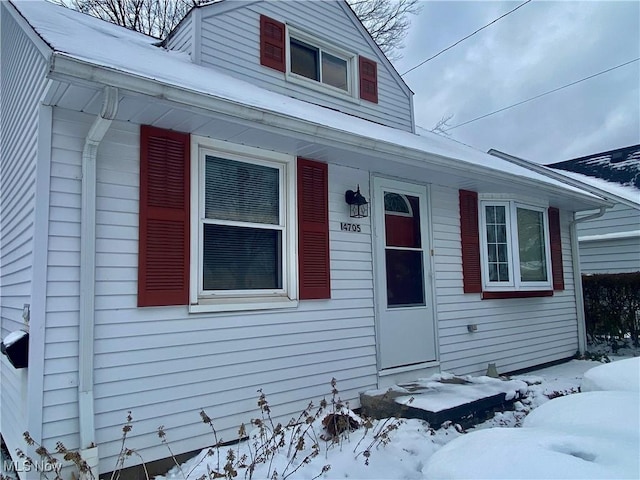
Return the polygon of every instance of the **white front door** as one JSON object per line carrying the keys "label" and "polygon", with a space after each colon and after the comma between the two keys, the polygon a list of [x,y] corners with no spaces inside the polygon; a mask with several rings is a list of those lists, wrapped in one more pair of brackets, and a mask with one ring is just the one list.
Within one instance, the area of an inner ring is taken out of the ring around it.
{"label": "white front door", "polygon": [[374,191],[373,207],[375,236],[377,332],[380,369],[417,365],[436,360],[436,344],[432,297],[429,222],[426,186],[407,183],[377,177],[373,179]]}

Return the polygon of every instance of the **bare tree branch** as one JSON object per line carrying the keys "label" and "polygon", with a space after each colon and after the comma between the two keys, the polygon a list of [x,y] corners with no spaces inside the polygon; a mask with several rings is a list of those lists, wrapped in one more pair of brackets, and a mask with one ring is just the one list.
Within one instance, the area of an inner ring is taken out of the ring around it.
{"label": "bare tree branch", "polygon": [[[148,35],[164,39],[192,7],[206,2],[208,0],[49,0],[54,3],[59,4]],[[346,0],[384,53],[391,59],[400,59],[399,49],[403,48],[403,41],[407,34],[410,24],[409,16],[419,13],[421,7],[418,0]]]}
{"label": "bare tree branch", "polygon": [[203,2],[203,0],[49,0],[54,3],[68,7],[96,17],[157,38],[165,38],[193,6]]}
{"label": "bare tree branch", "polygon": [[383,52],[391,59],[397,59],[401,57],[399,50],[403,48],[403,42],[408,32],[410,24],[410,16],[419,13],[421,6],[417,0],[346,0],[349,4]]}

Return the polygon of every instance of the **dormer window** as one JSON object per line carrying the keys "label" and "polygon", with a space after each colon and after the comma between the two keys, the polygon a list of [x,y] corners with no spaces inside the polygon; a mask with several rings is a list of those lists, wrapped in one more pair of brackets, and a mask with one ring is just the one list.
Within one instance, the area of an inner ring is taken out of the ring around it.
{"label": "dormer window", "polygon": [[358,98],[374,103],[378,103],[377,62],[371,60],[298,30],[271,18],[260,15],[260,63],[264,66],[284,73],[286,80],[316,90],[354,100]]}
{"label": "dormer window", "polygon": [[318,47],[294,37],[290,36],[289,42],[290,64],[290,73],[297,75],[349,92],[350,88],[349,69],[349,59],[330,53],[325,49]]}
{"label": "dormer window", "polygon": [[[287,80],[295,82],[300,80],[312,88],[323,88],[338,89],[353,96],[355,82],[353,77],[356,66],[356,55],[345,51],[321,41],[311,36],[288,27],[287,32],[287,51],[288,55],[287,70]],[[315,83],[309,84],[307,81],[311,80]]]}

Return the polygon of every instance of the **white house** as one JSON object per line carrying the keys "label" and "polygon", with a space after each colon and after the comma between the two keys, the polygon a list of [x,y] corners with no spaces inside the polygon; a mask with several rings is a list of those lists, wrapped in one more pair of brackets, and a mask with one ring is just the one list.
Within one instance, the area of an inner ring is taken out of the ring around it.
{"label": "white house", "polygon": [[[155,431],[164,424],[176,453],[189,452],[212,442],[197,412],[205,408],[224,440],[234,439],[239,425],[255,415],[256,389],[263,388],[275,413],[287,418],[328,391],[330,378],[337,378],[341,397],[357,408],[359,392],[443,371],[479,375],[493,361],[503,373],[567,358],[584,348],[584,322],[576,288],[575,213],[612,205],[604,198],[541,172],[491,156],[436,135],[415,135],[411,92],[345,2],[220,2],[193,9],[164,43],[48,2],[0,2],[1,82],[1,240],[0,305],[2,337],[28,330],[28,368],[17,368],[2,354],[0,432],[11,452],[23,447],[22,431],[50,448],[59,440],[96,464],[100,474],[113,470],[127,410],[136,420],[128,442],[148,462],[168,456]],[[351,218],[349,201],[358,190],[368,201],[368,216]]]}
{"label": "white house", "polygon": [[[640,145],[636,145],[555,163],[547,166],[561,171],[566,175],[608,192],[617,202],[613,208],[606,210],[604,214],[578,225],[581,268],[583,273],[592,274],[606,273],[610,274],[640,272]],[[592,215],[596,212],[584,212],[584,215]]]}

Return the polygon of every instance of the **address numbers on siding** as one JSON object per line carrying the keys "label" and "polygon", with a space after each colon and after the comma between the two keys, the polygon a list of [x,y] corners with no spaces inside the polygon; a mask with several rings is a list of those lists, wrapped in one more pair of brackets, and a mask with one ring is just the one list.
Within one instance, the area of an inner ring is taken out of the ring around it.
{"label": "address numbers on siding", "polygon": [[351,223],[341,222],[340,225],[342,231],[355,232],[359,233],[360,231],[361,233],[361,225],[359,224],[355,224]]}

